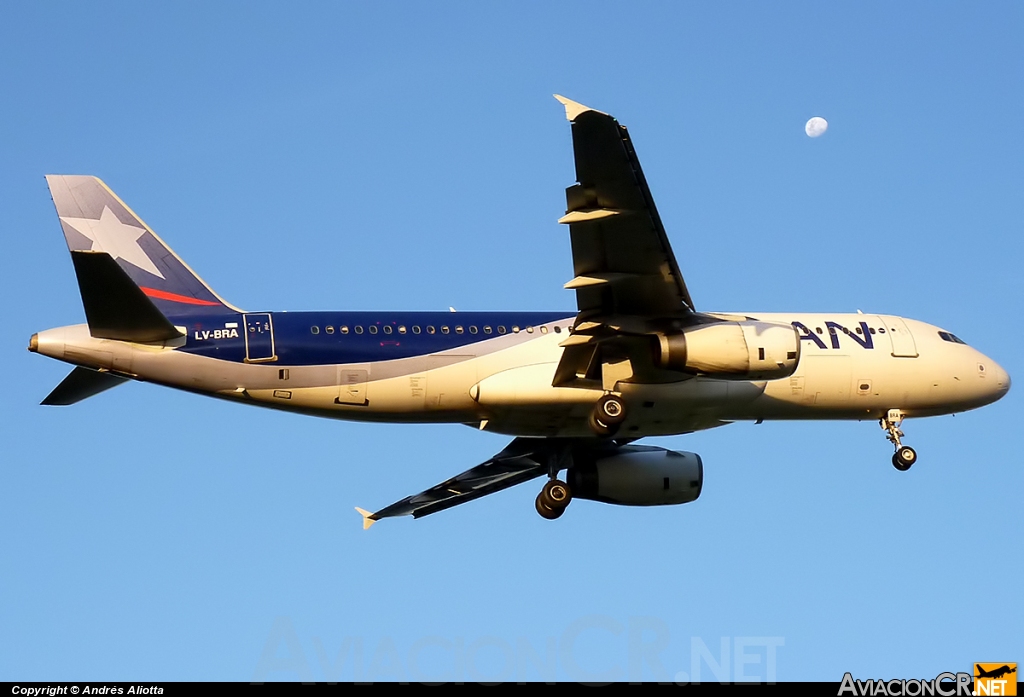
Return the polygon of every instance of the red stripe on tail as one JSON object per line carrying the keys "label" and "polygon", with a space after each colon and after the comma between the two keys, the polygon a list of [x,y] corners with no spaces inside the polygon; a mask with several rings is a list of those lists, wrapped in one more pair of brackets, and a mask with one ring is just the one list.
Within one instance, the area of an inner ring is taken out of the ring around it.
{"label": "red stripe on tail", "polygon": [[181,295],[146,287],[139,286],[146,296],[154,298],[193,305],[210,306],[218,306],[222,303],[208,301],[191,297]]}

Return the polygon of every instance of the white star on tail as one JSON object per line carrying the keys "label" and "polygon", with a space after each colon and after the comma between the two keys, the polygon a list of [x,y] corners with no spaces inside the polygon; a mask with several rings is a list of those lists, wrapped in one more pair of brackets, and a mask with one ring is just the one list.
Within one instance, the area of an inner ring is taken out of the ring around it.
{"label": "white star on tail", "polygon": [[164,279],[162,274],[138,243],[139,238],[147,231],[142,228],[124,224],[105,205],[99,220],[61,216],[59,219],[92,241],[91,251],[99,251],[108,253],[115,259],[122,259],[135,266]]}

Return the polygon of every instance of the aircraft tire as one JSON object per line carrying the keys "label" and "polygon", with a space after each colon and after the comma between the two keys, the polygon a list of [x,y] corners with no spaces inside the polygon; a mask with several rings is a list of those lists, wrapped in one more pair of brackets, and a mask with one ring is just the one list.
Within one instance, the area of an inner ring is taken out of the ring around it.
{"label": "aircraft tire", "polygon": [[596,409],[589,415],[588,424],[592,432],[599,437],[612,437],[618,430],[618,425],[609,425],[600,420]]}
{"label": "aircraft tire", "polygon": [[552,509],[564,508],[568,506],[572,499],[572,493],[570,488],[565,482],[556,479],[547,481],[542,489],[540,496],[540,500],[543,504]]}
{"label": "aircraft tire", "polygon": [[560,517],[564,513],[565,509],[564,507],[553,508],[544,503],[543,498],[543,492],[537,496],[535,503],[535,508],[540,516],[548,520],[554,520]]}
{"label": "aircraft tire", "polygon": [[900,471],[908,471],[917,460],[917,455],[915,450],[908,446],[902,446],[897,450],[892,459],[893,466]]}
{"label": "aircraft tire", "polygon": [[626,408],[624,402],[620,397],[613,395],[604,395],[598,401],[595,407],[595,412],[600,421],[609,426],[616,426],[622,423],[626,417]]}

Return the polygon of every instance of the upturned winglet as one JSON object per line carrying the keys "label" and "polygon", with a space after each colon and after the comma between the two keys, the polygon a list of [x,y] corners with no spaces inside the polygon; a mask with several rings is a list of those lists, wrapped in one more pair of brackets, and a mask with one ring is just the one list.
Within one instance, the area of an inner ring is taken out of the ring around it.
{"label": "upturned winglet", "polygon": [[554,98],[560,102],[565,108],[567,121],[573,122],[579,115],[585,112],[592,111],[599,113],[603,113],[567,98],[561,95],[555,94]]}
{"label": "upturned winglet", "polygon": [[372,517],[372,513],[363,509],[359,507],[355,507],[355,509],[363,518],[363,529],[365,530],[370,528],[377,520]]}

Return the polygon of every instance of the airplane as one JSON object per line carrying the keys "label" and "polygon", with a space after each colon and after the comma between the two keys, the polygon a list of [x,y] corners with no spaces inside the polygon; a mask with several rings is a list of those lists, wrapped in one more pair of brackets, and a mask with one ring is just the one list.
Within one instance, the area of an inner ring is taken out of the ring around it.
{"label": "airplane", "polygon": [[1016,665],[1012,666],[1005,664],[999,667],[990,671],[985,670],[976,665],[977,674],[974,676],[977,678],[990,678],[997,679],[1009,674],[1016,672]]}
{"label": "airplane", "polygon": [[918,460],[916,451],[903,443],[903,419],[956,413],[990,404],[1008,393],[1011,378],[1000,365],[943,328],[895,315],[852,313],[755,313],[698,311],[683,278],[627,130],[612,116],[555,94],[571,126],[577,182],[566,189],[567,209],[559,221],[569,227],[574,275],[563,287],[575,291],[576,312],[248,312],[222,299],[97,177],[49,174],[47,181],[77,277],[87,323],[45,330],[31,336],[29,350],[76,366],[41,403],[70,405],[133,379],[241,403],[342,420],[402,423],[459,423],[515,438],[489,460],[428,489],[373,512],[358,508],[365,528],[384,518],[407,515],[419,518],[540,477],[547,477],[534,506],[544,519],[559,519],[574,498],[631,506],[684,504],[700,497],[704,464],[698,454],[636,444],[643,437],[684,434],[741,421],[792,420],[877,420],[894,449],[892,465],[905,472]]}

